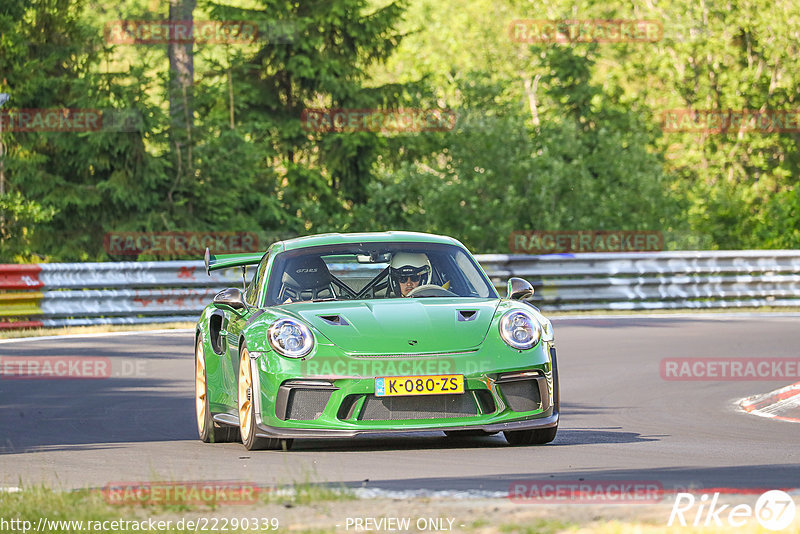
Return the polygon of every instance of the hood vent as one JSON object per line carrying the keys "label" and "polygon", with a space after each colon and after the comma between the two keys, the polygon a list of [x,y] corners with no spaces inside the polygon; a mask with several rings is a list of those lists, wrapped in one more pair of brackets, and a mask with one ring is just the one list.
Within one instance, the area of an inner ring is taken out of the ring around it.
{"label": "hood vent", "polygon": [[474,320],[477,316],[477,310],[456,310],[456,318],[458,322],[469,321]]}
{"label": "hood vent", "polygon": [[331,315],[317,315],[328,324],[334,326],[345,326],[349,325],[345,318],[337,314]]}

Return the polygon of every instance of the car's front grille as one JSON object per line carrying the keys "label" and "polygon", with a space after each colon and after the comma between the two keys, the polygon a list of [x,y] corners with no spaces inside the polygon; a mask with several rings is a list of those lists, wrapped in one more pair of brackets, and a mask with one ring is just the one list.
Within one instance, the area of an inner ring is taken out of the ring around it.
{"label": "car's front grille", "polygon": [[291,420],[313,420],[318,418],[324,410],[333,392],[331,389],[312,389],[292,388],[288,397],[286,409],[286,419]]}
{"label": "car's front grille", "polygon": [[387,397],[367,396],[358,420],[377,421],[465,417],[478,415],[477,407],[471,394],[459,394],[457,395],[430,395]]}

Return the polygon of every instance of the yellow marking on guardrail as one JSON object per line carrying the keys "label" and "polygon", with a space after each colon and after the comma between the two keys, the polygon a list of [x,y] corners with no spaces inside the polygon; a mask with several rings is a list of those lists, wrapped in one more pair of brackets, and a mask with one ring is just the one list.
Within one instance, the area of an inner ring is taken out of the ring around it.
{"label": "yellow marking on guardrail", "polygon": [[43,297],[43,292],[12,292],[10,293],[0,293],[0,316],[17,316],[42,315],[42,309],[40,308],[39,303]]}

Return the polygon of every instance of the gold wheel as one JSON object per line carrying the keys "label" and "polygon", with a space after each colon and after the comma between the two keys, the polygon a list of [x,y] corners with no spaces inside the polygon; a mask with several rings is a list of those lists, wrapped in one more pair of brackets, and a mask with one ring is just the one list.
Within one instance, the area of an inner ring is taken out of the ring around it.
{"label": "gold wheel", "polygon": [[203,345],[202,340],[198,337],[196,345],[196,371],[195,376],[196,406],[196,411],[198,430],[201,436],[206,432],[206,408],[207,404],[206,374]]}
{"label": "gold wheel", "polygon": [[251,373],[249,352],[243,347],[241,352],[241,356],[239,368],[238,393],[239,420],[241,435],[243,442],[248,440],[252,431],[251,424],[253,409],[252,399],[254,395],[252,391],[252,373]]}
{"label": "gold wheel", "polygon": [[240,436],[243,444],[247,450],[270,449],[281,449],[288,450],[291,446],[293,440],[289,439],[266,438],[257,436],[258,428],[255,428],[254,400],[258,392],[253,390],[253,374],[249,352],[244,345],[241,350],[238,381],[238,407]]}

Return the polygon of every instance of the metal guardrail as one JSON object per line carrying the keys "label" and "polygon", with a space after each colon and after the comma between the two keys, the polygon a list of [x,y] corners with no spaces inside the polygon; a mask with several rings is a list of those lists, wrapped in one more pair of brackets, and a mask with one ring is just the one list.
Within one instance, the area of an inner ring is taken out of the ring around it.
{"label": "metal guardrail", "polygon": [[[767,250],[763,251],[696,251],[641,253],[591,253],[542,255],[481,255],[475,256],[503,295],[507,278],[516,276],[528,279],[537,289],[532,301],[545,311],[596,310],[638,310],[800,306],[800,250]],[[216,292],[226,287],[241,285],[241,274],[238,268],[214,272],[209,278],[205,273],[202,261],[170,261],[166,262],[81,263],[0,265],[0,328],[51,327],[99,324],[150,323],[178,321],[194,321]]]}
{"label": "metal guardrail", "polygon": [[645,253],[592,253],[534,256],[482,255],[477,258],[497,286],[511,275],[528,279],[537,288],[533,300],[545,310],[571,311],[576,310],[638,310],[800,306],[800,250],[754,250],[750,251],[688,251]]}
{"label": "metal guardrail", "polygon": [[206,275],[203,261],[167,261],[163,262],[77,263],[14,265],[0,265],[0,329],[11,328],[78,326],[101,324],[122,324],[194,321],[216,292],[229,286],[241,286],[241,272],[237,269],[219,271]]}

